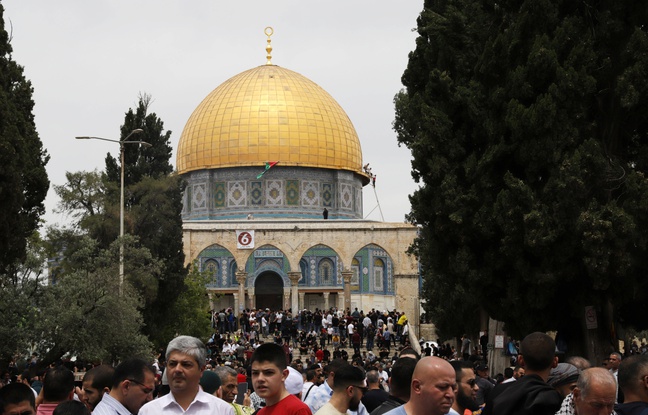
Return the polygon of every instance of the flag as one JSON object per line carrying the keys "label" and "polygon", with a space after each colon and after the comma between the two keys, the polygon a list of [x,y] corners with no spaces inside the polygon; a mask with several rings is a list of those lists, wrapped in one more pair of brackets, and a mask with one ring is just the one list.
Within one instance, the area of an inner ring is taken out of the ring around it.
{"label": "flag", "polygon": [[272,162],[266,162],[265,166],[265,170],[258,175],[257,176],[256,178],[259,179],[272,167],[276,165],[278,162],[279,161],[276,161]]}

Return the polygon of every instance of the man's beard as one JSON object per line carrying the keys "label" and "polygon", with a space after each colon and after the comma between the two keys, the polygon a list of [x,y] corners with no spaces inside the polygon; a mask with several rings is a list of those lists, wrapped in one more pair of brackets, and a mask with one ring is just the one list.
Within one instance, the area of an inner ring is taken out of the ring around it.
{"label": "man's beard", "polygon": [[471,411],[475,411],[479,409],[480,407],[474,399],[473,399],[469,396],[465,394],[460,390],[459,390],[456,397],[457,402],[460,407],[467,409]]}

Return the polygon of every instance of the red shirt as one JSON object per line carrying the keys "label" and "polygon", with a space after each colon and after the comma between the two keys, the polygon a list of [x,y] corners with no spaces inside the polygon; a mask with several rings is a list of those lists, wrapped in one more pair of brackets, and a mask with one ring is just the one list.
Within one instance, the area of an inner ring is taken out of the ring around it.
{"label": "red shirt", "polygon": [[310,408],[298,398],[294,395],[289,395],[274,405],[261,408],[257,415],[312,415]]}
{"label": "red shirt", "polygon": [[318,349],[315,354],[316,358],[317,358],[318,362],[322,362],[324,358],[324,353],[322,349]]}

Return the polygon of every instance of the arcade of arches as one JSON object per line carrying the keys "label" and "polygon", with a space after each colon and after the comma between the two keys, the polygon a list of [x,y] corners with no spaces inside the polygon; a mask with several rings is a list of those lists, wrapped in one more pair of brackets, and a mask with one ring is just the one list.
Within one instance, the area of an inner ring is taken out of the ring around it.
{"label": "arcade of arches", "polygon": [[[299,220],[250,221],[226,221],[184,222],[185,255],[189,262],[195,260],[198,266],[212,275],[208,288],[214,309],[231,307],[238,311],[245,308],[326,309],[330,307],[386,310],[395,308],[406,312],[411,322],[418,325],[420,281],[416,259],[405,252],[416,236],[416,227],[406,224],[359,221],[299,221]],[[236,240],[236,233],[243,230],[254,234],[254,248],[240,250]]]}

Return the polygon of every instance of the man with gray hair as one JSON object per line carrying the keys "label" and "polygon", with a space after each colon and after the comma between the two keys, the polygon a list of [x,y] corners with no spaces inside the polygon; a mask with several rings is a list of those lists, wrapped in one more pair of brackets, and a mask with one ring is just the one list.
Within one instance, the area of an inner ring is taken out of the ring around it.
{"label": "man with gray hair", "polygon": [[218,366],[213,370],[219,377],[221,382],[221,386],[218,392],[218,396],[226,402],[230,403],[235,411],[236,415],[251,415],[254,411],[254,407],[241,405],[234,401],[238,392],[237,371],[228,366]]}
{"label": "man with gray hair", "polygon": [[199,385],[201,377],[206,365],[206,357],[207,353],[205,345],[199,339],[189,336],[178,336],[169,343],[166,352],[166,367],[170,390],[169,394],[148,403],[141,408],[139,415],[175,414],[180,413],[190,415],[234,415],[234,410],[230,405],[221,399],[202,391]]}
{"label": "man with gray hair", "polygon": [[555,415],[607,415],[614,414],[614,408],[617,383],[613,375],[605,368],[596,367],[582,371],[579,377],[575,389],[564,400],[560,409]]}

